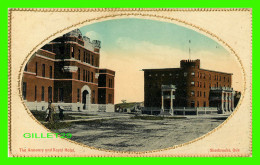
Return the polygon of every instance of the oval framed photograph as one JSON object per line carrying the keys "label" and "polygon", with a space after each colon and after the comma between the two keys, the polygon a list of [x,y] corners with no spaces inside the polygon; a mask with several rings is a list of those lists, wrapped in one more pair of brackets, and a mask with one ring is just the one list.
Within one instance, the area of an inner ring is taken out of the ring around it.
{"label": "oval framed photograph", "polygon": [[[238,38],[227,40],[222,36],[219,28],[222,28],[224,34],[230,33],[230,29],[226,29],[221,25],[217,28],[212,28],[210,18],[205,15],[200,16],[205,20],[200,22],[198,18],[189,15],[192,10],[186,12],[187,18],[184,18],[180,15],[168,16],[162,10],[160,14],[154,14],[157,10],[145,11],[141,11],[130,13],[124,13],[124,10],[101,16],[90,16],[68,24],[40,42],[28,55],[21,60],[18,81],[19,96],[22,104],[33,121],[38,123],[42,131],[38,132],[23,132],[24,139],[29,140],[42,139],[56,141],[62,140],[65,145],[69,143],[98,152],[113,153],[121,155],[142,155],[158,153],[174,153],[178,149],[195,145],[217,133],[227,125],[240,121],[242,114],[237,110],[250,106],[248,86],[249,81],[248,77],[249,63],[245,59],[248,54],[242,55],[243,50],[237,48],[235,44],[243,44],[250,48],[244,43],[238,43]],[[220,145],[212,146],[210,142],[204,152],[211,154],[232,153],[242,152],[240,147],[230,147],[224,148]],[[75,147],[43,149],[35,149],[34,152],[53,153],[59,154],[63,152],[69,155],[78,151]],[[218,20],[221,15],[221,10],[216,12],[215,20]],[[249,120],[251,112],[245,112],[248,117],[245,121]],[[166,12],[178,13],[175,9]],[[211,143],[222,136],[218,135]]]}

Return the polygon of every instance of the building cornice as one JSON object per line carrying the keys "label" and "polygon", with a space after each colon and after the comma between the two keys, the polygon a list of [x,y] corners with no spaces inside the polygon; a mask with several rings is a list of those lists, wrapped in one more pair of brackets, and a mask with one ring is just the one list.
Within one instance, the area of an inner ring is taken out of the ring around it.
{"label": "building cornice", "polygon": [[104,74],[109,75],[115,77],[115,75],[108,73],[98,73],[100,74]]}
{"label": "building cornice", "polygon": [[39,54],[36,54],[36,56],[44,59],[53,61],[54,62],[69,61],[77,62],[83,65],[91,67],[95,69],[99,69],[99,67],[94,66],[90,64],[83,62],[74,58],[68,59],[63,59],[65,60],[59,59],[54,59],[47,57],[44,56]]}
{"label": "building cornice", "polygon": [[[75,81],[89,84],[96,85],[97,87],[98,83],[91,82],[87,82],[82,80],[72,79],[56,79],[47,77],[37,76],[39,75],[35,76],[37,78],[49,80],[54,81]],[[37,75],[35,73],[29,72],[23,72],[28,74]]]}
{"label": "building cornice", "polygon": [[[68,43],[71,44],[76,44],[76,45],[85,49],[88,51],[89,51],[95,54],[100,55],[100,53],[95,52],[91,50],[90,50],[76,42],[72,41],[66,41],[63,43],[68,44]],[[45,45],[50,44],[60,44],[63,42],[51,42],[49,43],[48,43]]]}

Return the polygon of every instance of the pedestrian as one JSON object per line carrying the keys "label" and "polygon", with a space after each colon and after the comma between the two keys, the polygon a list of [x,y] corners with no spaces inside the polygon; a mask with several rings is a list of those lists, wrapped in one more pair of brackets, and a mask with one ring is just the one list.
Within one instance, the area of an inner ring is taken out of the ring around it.
{"label": "pedestrian", "polygon": [[63,106],[58,106],[59,112],[59,116],[60,120],[64,120],[64,113],[63,115],[64,110]]}
{"label": "pedestrian", "polygon": [[54,122],[54,118],[53,117],[55,110],[54,106],[53,105],[51,99],[48,103],[48,107],[46,111],[46,115],[47,113],[46,117],[46,121],[52,123]]}

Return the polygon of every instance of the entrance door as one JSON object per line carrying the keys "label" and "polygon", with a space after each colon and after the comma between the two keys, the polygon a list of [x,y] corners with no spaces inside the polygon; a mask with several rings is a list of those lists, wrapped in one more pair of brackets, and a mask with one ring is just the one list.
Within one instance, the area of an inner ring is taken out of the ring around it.
{"label": "entrance door", "polygon": [[86,90],[84,90],[82,94],[82,98],[83,108],[85,111],[87,108],[88,103],[89,105],[89,92]]}

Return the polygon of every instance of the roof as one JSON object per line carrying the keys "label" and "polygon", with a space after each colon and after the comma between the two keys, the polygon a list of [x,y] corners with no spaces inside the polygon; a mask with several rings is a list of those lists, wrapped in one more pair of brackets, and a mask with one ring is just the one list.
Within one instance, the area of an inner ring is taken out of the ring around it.
{"label": "roof", "polygon": [[199,69],[201,70],[213,72],[217,72],[220,73],[233,75],[233,73],[230,73],[217,71],[204,69]]}
{"label": "roof", "polygon": [[178,70],[182,68],[155,68],[153,69],[142,69],[142,71],[167,71]]}
{"label": "roof", "polygon": [[[154,68],[156,69],[142,69],[142,71],[173,71],[181,69],[182,68],[156,68],[158,69]],[[211,72],[215,72],[225,74],[233,75],[233,73],[229,73],[217,71],[212,70],[202,69],[200,68],[199,70],[207,71]]]}

